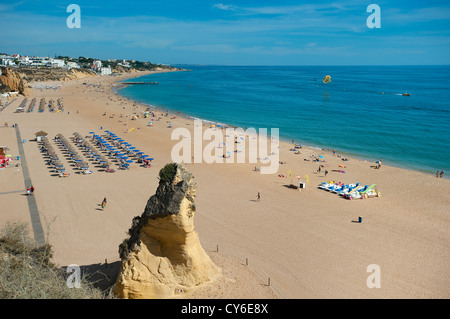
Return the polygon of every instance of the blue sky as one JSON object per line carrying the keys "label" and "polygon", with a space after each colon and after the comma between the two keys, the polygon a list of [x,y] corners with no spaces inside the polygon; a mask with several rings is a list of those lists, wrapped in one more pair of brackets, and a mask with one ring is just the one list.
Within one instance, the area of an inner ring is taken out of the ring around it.
{"label": "blue sky", "polygon": [[[68,2],[51,0],[45,1],[12,1],[0,3],[0,52],[42,56],[66,55],[75,57],[82,56],[105,59],[110,58],[134,59],[158,63],[181,64],[268,65],[372,65],[449,64],[450,40],[450,1],[381,1],[375,0],[313,1],[219,0],[215,1],[135,0],[98,1],[72,0]],[[74,3],[81,7],[81,29],[69,29],[66,24],[67,17],[71,14],[66,12],[67,6]],[[372,3],[378,4],[381,9],[381,28],[368,29],[366,22],[368,15],[367,6]]]}

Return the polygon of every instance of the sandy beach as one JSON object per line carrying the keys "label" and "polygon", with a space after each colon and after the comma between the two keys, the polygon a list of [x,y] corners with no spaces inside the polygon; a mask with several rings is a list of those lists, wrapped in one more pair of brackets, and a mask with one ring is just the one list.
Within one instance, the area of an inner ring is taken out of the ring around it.
{"label": "sandy beach", "polygon": [[[374,169],[375,163],[348,157],[348,161],[328,150],[304,147],[294,154],[291,143],[279,142],[279,168],[277,174],[261,174],[253,169],[264,164],[245,163],[225,164],[188,163],[184,165],[194,174],[198,186],[195,225],[203,248],[224,271],[224,278],[185,298],[450,298],[450,278],[448,274],[450,259],[450,212],[449,179],[391,166],[385,161],[380,169]],[[60,89],[35,90],[32,97],[50,99],[64,98],[64,112],[46,112],[13,113],[24,98],[20,97],[0,113],[0,145],[8,146],[14,159],[20,154],[15,128],[10,125],[18,123],[31,180],[35,189],[35,198],[45,236],[53,247],[55,263],[61,266],[76,264],[85,266],[109,264],[113,275],[119,261],[118,246],[125,237],[133,217],[141,214],[149,198],[157,190],[159,170],[171,160],[171,150],[178,140],[171,140],[171,132],[180,126],[194,132],[194,121],[171,114],[167,117],[158,109],[153,126],[148,125],[149,119],[142,116],[145,107],[114,94],[112,90],[120,79],[147,74],[143,72],[117,76],[94,77],[59,83]],[[56,151],[62,153],[52,139],[61,132],[68,140],[75,131],[86,137],[92,132],[103,135],[108,129],[155,159],[149,169],[132,162],[130,169],[108,174],[92,166],[93,175],[82,175],[64,159],[70,177],[61,178],[48,168],[36,142],[32,141],[39,130],[46,131]],[[31,224],[22,168],[15,159],[8,168],[0,170],[0,227],[8,221],[23,221]],[[332,180],[347,183],[376,184],[381,196],[362,200],[347,200],[337,195],[317,188],[318,184]],[[309,176],[310,182],[301,192],[287,187],[292,182],[287,172],[292,170],[293,176]],[[369,265],[379,265],[381,288],[368,288]],[[107,208],[101,210],[100,203],[105,196],[108,200]],[[325,162],[313,162],[311,156],[323,156]],[[345,165],[345,174],[339,172],[340,165]],[[320,164],[325,165],[321,172],[316,172]],[[255,201],[259,191],[262,200]],[[130,118],[134,115],[140,115],[135,121]],[[2,127],[6,121],[10,127]],[[360,215],[363,223],[357,222]]]}

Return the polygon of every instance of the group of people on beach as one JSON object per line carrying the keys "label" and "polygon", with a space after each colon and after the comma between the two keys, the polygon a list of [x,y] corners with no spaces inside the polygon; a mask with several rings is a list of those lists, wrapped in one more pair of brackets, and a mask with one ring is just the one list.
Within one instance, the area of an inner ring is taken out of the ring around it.
{"label": "group of people on beach", "polygon": [[[320,166],[319,164],[319,167],[317,171],[317,173],[320,173],[322,171],[322,167],[326,167],[325,166],[321,164]],[[328,172],[327,168],[326,170],[325,168],[324,171],[325,176],[327,176]]]}
{"label": "group of people on beach", "polygon": [[439,169],[436,173],[436,177],[438,178],[442,178],[444,174],[444,169],[442,169],[439,173]]}

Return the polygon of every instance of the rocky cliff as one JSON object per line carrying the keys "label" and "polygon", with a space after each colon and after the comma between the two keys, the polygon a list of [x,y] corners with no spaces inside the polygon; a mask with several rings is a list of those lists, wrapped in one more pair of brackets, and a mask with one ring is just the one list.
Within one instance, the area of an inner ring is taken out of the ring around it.
{"label": "rocky cliff", "polygon": [[67,81],[95,76],[96,75],[93,71],[84,69],[77,69],[73,68],[69,70],[60,68],[45,68],[21,67],[20,70],[22,77],[26,80],[30,82],[53,81]]}
{"label": "rocky cliff", "polygon": [[27,81],[22,77],[20,73],[14,70],[4,67],[0,67],[0,93],[14,92],[18,92],[23,95],[28,96],[32,95],[32,90]]}
{"label": "rocky cliff", "polygon": [[114,294],[120,298],[139,299],[137,298],[171,298],[181,291],[188,292],[203,284],[213,281],[221,274],[221,269],[216,266],[201,246],[198,235],[194,229],[194,218],[196,207],[194,202],[196,187],[192,174],[181,165],[172,163],[165,166],[159,173],[160,181],[155,195],[151,196],[147,203],[143,214],[134,218],[129,233],[129,237],[120,245],[119,250],[122,262],[121,267],[114,289]]}

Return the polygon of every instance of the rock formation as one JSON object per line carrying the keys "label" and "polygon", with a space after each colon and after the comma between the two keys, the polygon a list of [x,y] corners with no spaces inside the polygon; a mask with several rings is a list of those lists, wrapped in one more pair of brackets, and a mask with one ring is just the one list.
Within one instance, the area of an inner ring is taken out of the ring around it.
{"label": "rock formation", "polygon": [[0,93],[14,92],[18,92],[24,96],[28,96],[32,95],[32,89],[28,84],[26,80],[21,77],[20,73],[9,68],[3,67],[0,70]]}
{"label": "rock formation", "polygon": [[23,79],[29,82],[34,82],[57,81],[69,81],[75,79],[88,78],[86,77],[96,76],[95,72],[91,70],[85,69],[79,69],[73,68],[69,70],[61,68],[57,68],[39,67],[40,68],[32,67],[20,67],[20,72]]}
{"label": "rock formation", "polygon": [[61,80],[68,81],[77,79],[88,78],[86,77],[96,76],[95,72],[94,72],[90,70],[83,70],[72,68],[71,70],[66,73],[66,77]]}
{"label": "rock formation", "polygon": [[147,203],[143,214],[134,218],[129,233],[129,237],[118,247],[122,262],[120,271],[114,289],[115,295],[122,298],[136,299],[141,298],[171,298],[181,291],[188,292],[202,284],[213,281],[221,273],[221,269],[214,264],[201,246],[198,235],[195,231],[193,221],[196,208],[194,201],[196,186],[192,174],[179,164],[170,163],[166,165],[159,173],[160,182],[155,195],[151,196]]}

